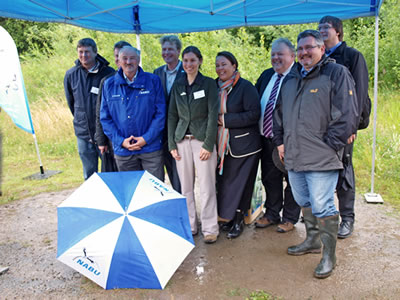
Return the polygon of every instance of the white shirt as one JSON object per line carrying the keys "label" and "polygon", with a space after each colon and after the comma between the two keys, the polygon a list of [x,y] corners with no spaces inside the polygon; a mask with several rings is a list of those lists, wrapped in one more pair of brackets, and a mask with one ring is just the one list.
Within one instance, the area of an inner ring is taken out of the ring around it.
{"label": "white shirt", "polygon": [[[268,84],[265,89],[261,99],[261,116],[259,122],[260,134],[263,135],[263,126],[264,114],[267,103],[270,97],[271,92],[276,80],[279,74],[275,72],[271,78]],[[277,98],[279,94],[280,90],[283,80],[285,77],[290,71],[294,63],[294,61],[286,71],[282,73],[282,78],[281,78],[277,92],[277,96],[275,97]],[[276,99],[275,98],[274,108],[276,104]]]}
{"label": "white shirt", "polygon": [[181,61],[178,61],[178,63],[174,70],[168,70],[168,68],[166,64],[165,67],[164,71],[166,74],[166,86],[168,94],[169,94],[176,77],[178,72],[178,70],[181,64]]}

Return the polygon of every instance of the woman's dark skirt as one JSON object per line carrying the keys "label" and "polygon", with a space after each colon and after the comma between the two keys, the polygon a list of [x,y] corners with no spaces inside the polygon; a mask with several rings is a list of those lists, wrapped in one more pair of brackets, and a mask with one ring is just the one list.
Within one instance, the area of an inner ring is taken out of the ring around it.
{"label": "woman's dark skirt", "polygon": [[246,213],[250,207],[260,156],[260,152],[241,158],[234,158],[229,154],[225,156],[223,175],[217,175],[217,190],[218,212],[219,217],[230,220],[234,218],[237,208]]}

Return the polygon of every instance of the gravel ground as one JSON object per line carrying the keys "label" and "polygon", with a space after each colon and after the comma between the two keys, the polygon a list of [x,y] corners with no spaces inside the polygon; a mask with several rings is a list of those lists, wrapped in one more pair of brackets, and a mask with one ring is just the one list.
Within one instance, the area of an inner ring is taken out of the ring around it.
{"label": "gravel ground", "polygon": [[199,235],[195,239],[196,247],[189,255],[171,279],[164,290],[121,289],[107,291],[56,260],[57,234],[57,220],[56,207],[71,194],[72,190],[55,193],[46,193],[0,206],[0,264],[10,266],[9,271],[0,276],[0,299],[245,299],[252,291],[263,290],[282,299],[400,299],[400,220],[388,205],[371,205],[358,198],[356,202],[356,228],[352,237],[338,242],[337,250],[338,264],[332,276],[324,280],[313,279],[313,271],[320,259],[320,255],[307,255],[299,257],[287,256],[286,251],[287,247],[302,241],[305,237],[304,224],[298,223],[295,230],[286,234],[276,233],[275,228],[257,229],[250,225],[246,227],[244,233],[237,240],[227,240],[222,233],[216,244],[206,246]]}

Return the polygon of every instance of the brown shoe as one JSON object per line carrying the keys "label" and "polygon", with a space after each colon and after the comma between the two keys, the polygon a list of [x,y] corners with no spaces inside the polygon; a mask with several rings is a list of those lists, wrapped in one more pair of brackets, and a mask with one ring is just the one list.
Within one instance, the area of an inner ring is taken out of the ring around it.
{"label": "brown shoe", "polygon": [[277,229],[277,232],[281,233],[285,233],[293,230],[294,228],[294,224],[293,224],[289,222],[284,222],[286,223],[280,224],[278,225],[276,231]]}
{"label": "brown shoe", "polygon": [[203,241],[207,244],[211,244],[216,242],[217,240],[217,235],[209,234],[211,235],[208,235],[204,236]]}
{"label": "brown shoe", "polygon": [[258,228],[265,228],[272,225],[276,224],[276,223],[271,221],[267,218],[265,217],[263,217],[261,218],[255,222],[255,227]]}

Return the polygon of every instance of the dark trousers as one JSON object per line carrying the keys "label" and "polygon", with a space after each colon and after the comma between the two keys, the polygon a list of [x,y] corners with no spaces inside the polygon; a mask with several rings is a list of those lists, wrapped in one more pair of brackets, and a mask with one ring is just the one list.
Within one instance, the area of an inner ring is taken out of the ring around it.
{"label": "dark trousers", "polygon": [[115,160],[119,171],[134,171],[145,170],[162,181],[164,181],[164,171],[163,152],[162,150],[158,150],[153,152],[148,153],[144,153],[127,156],[121,156],[115,155]]}
{"label": "dark trousers", "polygon": [[355,197],[355,180],[354,169],[352,164],[353,148],[353,143],[345,146],[343,156],[343,164],[345,169],[339,173],[339,177],[337,189],[337,194],[339,205],[339,212],[342,220],[347,221],[354,221],[354,217],[355,215],[354,211]]}
{"label": "dark trousers", "polygon": [[164,156],[164,163],[167,171],[168,177],[173,188],[173,189],[179,193],[181,193],[181,186],[176,166],[176,162],[175,160],[170,153],[170,152],[168,148],[168,144],[167,142],[163,144]]}
{"label": "dark trousers", "polygon": [[[265,205],[266,211],[265,216],[271,221],[277,223],[281,221],[280,212],[283,208],[282,219],[282,223],[289,222],[296,224],[299,218],[300,211],[300,207],[295,201],[291,191],[291,188],[289,183],[288,176],[281,172],[274,164],[272,158],[272,152],[275,146],[270,138],[261,137],[262,143],[261,161],[262,181],[266,191],[266,200]],[[283,192],[283,178],[285,177],[287,185]]]}
{"label": "dark trousers", "polygon": [[113,147],[111,141],[108,140],[107,142],[108,150],[102,154],[101,155],[102,164],[101,165],[101,172],[118,172],[118,168],[115,161]]}

